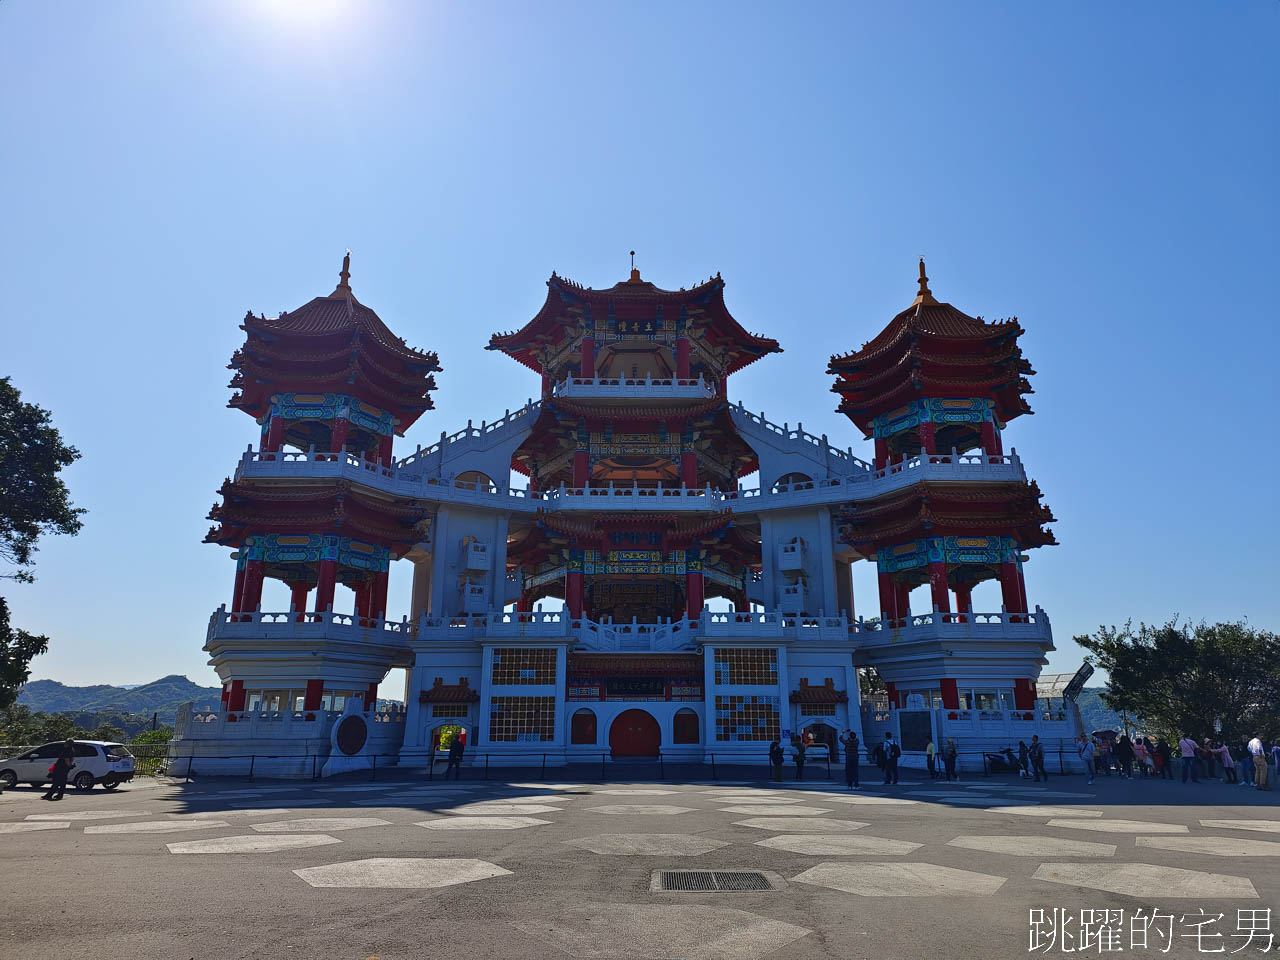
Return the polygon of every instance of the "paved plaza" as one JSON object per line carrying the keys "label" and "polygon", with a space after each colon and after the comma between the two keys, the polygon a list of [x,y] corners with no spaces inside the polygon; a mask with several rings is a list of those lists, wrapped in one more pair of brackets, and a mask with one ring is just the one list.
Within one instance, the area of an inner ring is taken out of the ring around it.
{"label": "paved plaza", "polygon": [[[1113,909],[1222,914],[1220,946],[1233,951],[1238,910],[1280,909],[1280,809],[1272,796],[1237,786],[1055,777],[1046,784],[992,777],[939,785],[916,779],[886,788],[866,769],[863,790],[850,792],[839,782],[629,780],[619,765],[607,782],[538,779],[435,781],[403,773],[317,782],[213,780],[183,784],[140,780],[113,793],[68,794],[61,804],[42,802],[38,791],[23,786],[0,796],[0,957],[187,958],[376,958],[711,960],[1029,956],[1029,909]],[[659,880],[664,871],[712,871],[719,888],[664,893]],[[1153,940],[1150,956],[1196,956],[1196,944],[1179,932],[1167,953]],[[736,889],[737,871],[757,871],[762,889]],[[1253,945],[1236,956],[1263,955]]]}

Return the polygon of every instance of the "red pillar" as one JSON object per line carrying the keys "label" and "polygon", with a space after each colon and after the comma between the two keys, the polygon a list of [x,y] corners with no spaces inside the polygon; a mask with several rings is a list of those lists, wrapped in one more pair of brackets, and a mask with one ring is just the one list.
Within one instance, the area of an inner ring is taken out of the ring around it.
{"label": "red pillar", "polygon": [[385,619],[386,615],[387,599],[389,580],[389,572],[381,571],[375,575],[370,587],[369,611],[368,615],[375,620]]}
{"label": "red pillar", "polygon": [[542,381],[541,394],[544,398],[550,395],[553,387],[553,381],[550,373],[544,369],[542,373]]}
{"label": "red pillar", "polygon": [[[230,609],[234,612],[242,610],[244,584],[245,580],[245,568],[237,564],[233,589],[233,595]],[[245,549],[242,545],[241,550]]]}
{"label": "red pillar", "polygon": [[282,445],[285,423],[282,418],[272,416],[269,421],[266,436],[263,445],[263,451],[274,452],[279,451]]}
{"label": "red pillar", "polygon": [[566,604],[570,617],[577,619],[582,617],[583,607],[583,596],[584,588],[582,571],[568,571],[566,575]]}
{"label": "red pillar", "polygon": [[393,436],[388,435],[381,438],[379,446],[379,459],[383,467],[391,467],[393,460]]}
{"label": "red pillar", "polygon": [[909,597],[911,588],[907,583],[896,583],[897,613],[897,618],[904,621],[910,617],[910,601]]}
{"label": "red pillar", "polygon": [[515,604],[515,612],[529,612],[531,609],[531,605],[525,593],[522,591],[518,599]]}
{"label": "red pillar", "polygon": [[323,679],[312,679],[307,681],[303,706],[304,710],[313,711],[320,709],[323,695],[324,683]]}
{"label": "red pillar", "polygon": [[998,433],[993,422],[987,421],[981,425],[981,440],[984,451],[989,455],[994,455],[999,453],[1000,442],[998,437]]}
{"label": "red pillar", "polygon": [[874,453],[875,467],[878,469],[884,469],[888,462],[888,448],[887,439],[883,438],[875,438],[874,443]]}
{"label": "red pillar", "polygon": [[241,604],[241,610],[245,612],[253,612],[259,609],[260,604],[264,575],[262,560],[249,560],[246,564],[244,583]]}
{"label": "red pillar", "polygon": [[315,606],[318,612],[332,611],[335,593],[337,574],[337,560],[320,560],[319,565],[319,571]]}
{"label": "red pillar", "polygon": [[371,582],[367,581],[361,581],[353,589],[355,595],[354,614],[362,622],[370,616]]}
{"label": "red pillar", "polygon": [[943,707],[947,709],[959,709],[959,701],[957,685],[957,681],[952,678],[942,678],[939,682]]}
{"label": "red pillar", "polygon": [[920,422],[919,429],[920,446],[925,454],[935,454],[936,452],[934,425],[931,421]]}
{"label": "red pillar", "polygon": [[367,689],[363,705],[366,712],[374,710],[376,708],[378,684],[372,682]]}
{"label": "red pillar", "polygon": [[594,378],[595,374],[595,339],[588,337],[583,339],[582,344],[581,370],[580,375],[584,378]]}
{"label": "red pillar", "polygon": [[1025,579],[1022,566],[1019,564],[1017,568],[1017,580],[1021,610],[1029,613],[1030,608],[1026,592]]}
{"label": "red pillar", "polygon": [[[1008,614],[1024,612],[1025,601],[1022,595],[1022,589],[1020,585],[1018,565],[1014,562],[1002,562],[1000,568],[1000,575],[1002,594],[1002,602]],[[1009,622],[1021,622],[1021,618],[1011,617]]]}
{"label": "red pillar", "polygon": [[588,451],[579,450],[574,453],[573,462],[573,479],[572,486],[576,488],[586,487],[589,483],[590,477],[590,464]]}
{"label": "red pillar", "polygon": [[686,452],[681,454],[680,476],[682,486],[688,488],[696,488],[698,485],[697,468],[697,455],[693,452]]}
{"label": "red pillar", "polygon": [[880,609],[882,616],[891,621],[898,618],[898,593],[891,574],[882,572],[878,574]]}
{"label": "red pillar", "polygon": [[932,603],[941,613],[949,613],[950,607],[947,574],[947,566],[945,562],[929,562],[929,575]]}
{"label": "red pillar", "polygon": [[1035,687],[1034,682],[1028,679],[1016,679],[1014,691],[1014,707],[1018,710],[1033,710],[1035,706]]}
{"label": "red pillar", "polygon": [[887,681],[886,686],[889,703],[891,709],[898,709],[898,696],[895,683]]}
{"label": "red pillar", "polygon": [[957,617],[957,622],[967,622],[968,618],[966,615],[972,613],[972,604],[971,595],[973,584],[958,584],[955,588],[956,606],[957,612],[963,615]]}
{"label": "red pillar", "polygon": [[688,339],[684,337],[676,338],[675,345],[676,375],[680,379],[687,379],[691,378],[690,367],[690,348]]}
{"label": "red pillar", "polygon": [[244,710],[246,698],[243,681],[239,680],[231,680],[227,703],[227,710],[230,712],[239,712]]}
{"label": "red pillar", "polygon": [[291,604],[294,610],[298,615],[295,620],[302,623],[305,619],[304,614],[306,610],[309,591],[309,586],[307,582],[303,581],[298,581],[290,584],[291,592]]}
{"label": "red pillar", "polygon": [[686,573],[686,583],[687,615],[691,620],[701,617],[704,601],[704,579],[702,571],[691,571]]}
{"label": "red pillar", "polygon": [[335,418],[332,423],[331,434],[330,452],[336,454],[341,454],[344,450],[349,431],[349,421],[344,418]]}
{"label": "red pillar", "polygon": [[226,710],[228,705],[230,692],[230,684],[225,682],[222,686],[221,701],[222,709]]}

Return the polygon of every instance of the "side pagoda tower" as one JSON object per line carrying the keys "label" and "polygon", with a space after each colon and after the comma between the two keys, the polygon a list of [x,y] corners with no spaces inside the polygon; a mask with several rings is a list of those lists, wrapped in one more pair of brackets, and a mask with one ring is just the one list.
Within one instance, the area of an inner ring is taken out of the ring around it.
{"label": "side pagoda tower", "polygon": [[[251,448],[233,477],[224,482],[209,516],[215,522],[204,541],[233,548],[236,565],[228,622],[245,624],[241,630],[212,632],[205,648],[223,681],[226,709],[340,709],[345,701],[358,695],[367,709],[373,705],[377,686],[397,657],[396,644],[378,643],[386,612],[389,562],[406,554],[421,538],[425,510],[414,502],[354,481],[371,471],[391,476],[393,440],[430,408],[438,357],[406,346],[351,290],[348,252],[335,291],[273,318],[248,313],[241,325],[247,338],[231,359],[233,395],[228,405],[251,415],[259,426],[259,450]],[[264,579],[283,580],[291,593],[290,620],[308,627],[284,632],[259,618]],[[334,611],[336,585],[351,587],[356,597],[350,616]]]}
{"label": "side pagoda tower", "polygon": [[[1032,391],[1026,377],[1034,372],[1016,342],[1023,331],[1016,319],[987,323],[933,297],[921,258],[917,298],[862,349],[831,359],[828,372],[839,377],[831,389],[842,397],[839,407],[875,445],[875,468],[887,479],[909,475],[903,459],[917,457],[917,465],[1004,462],[1001,433],[1015,417],[1032,412],[1024,397]],[[1044,525],[1055,520],[1035,482],[974,475],[921,480],[843,509],[842,539],[877,564],[881,623],[896,631],[911,623],[909,593],[917,586],[928,584],[932,610],[925,613],[943,623],[964,623],[973,617],[971,594],[978,582],[999,580],[1004,610],[1010,623],[1026,622],[1029,608],[1022,565],[1025,550],[1057,543]],[[903,685],[939,691],[944,708],[959,708],[958,680],[977,675],[986,680],[1013,671],[1015,709],[1030,709],[1036,700],[1034,680],[1050,643],[993,645],[968,661],[949,654],[941,637],[927,650],[914,651],[910,665],[899,660],[879,664],[892,692]]]}
{"label": "side pagoda tower", "polygon": [[[562,596],[572,616],[646,621],[699,616],[708,595],[726,596],[745,609],[747,567],[759,567],[759,537],[734,526],[732,512],[712,507],[710,494],[736,490],[738,478],[757,469],[756,454],[735,429],[726,395],[730,374],[780,348],[776,340],[746,332],[727,310],[719,275],[689,289],[665,290],[643,279],[633,264],[629,279],[599,291],[551,274],[544,306],[520,331],[492,336],[487,349],[502,351],[542,375],[541,411],[527,438],[513,454],[512,468],[530,477],[531,492],[565,489],[567,494],[589,497],[623,487],[632,489],[655,513],[616,512],[601,498],[601,511],[571,518],[542,512],[533,528],[509,547],[509,559],[524,566],[526,585],[518,604],[523,611],[543,596]],[[683,488],[706,490],[708,511],[700,516],[662,512],[663,498]]]}

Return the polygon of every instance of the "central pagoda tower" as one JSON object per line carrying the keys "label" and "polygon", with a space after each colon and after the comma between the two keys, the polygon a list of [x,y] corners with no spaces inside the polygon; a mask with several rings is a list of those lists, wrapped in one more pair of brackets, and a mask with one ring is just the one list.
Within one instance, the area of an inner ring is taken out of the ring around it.
{"label": "central pagoda tower", "polygon": [[510,557],[530,570],[519,609],[544,596],[562,596],[572,616],[651,621],[699,615],[707,595],[729,596],[744,610],[747,565],[759,563],[759,539],[736,529],[730,511],[709,508],[703,516],[662,514],[662,492],[682,488],[735,491],[739,477],[756,469],[756,456],[734,427],[727,400],[728,376],[757,359],[781,349],[775,340],[746,332],[726,309],[720,275],[687,289],[665,290],[643,279],[633,265],[629,279],[599,291],[551,274],[546,301],[534,318],[517,331],[493,336],[487,349],[502,351],[542,375],[542,410],[527,439],[513,455],[512,468],[529,477],[531,492],[559,488],[586,496],[613,487],[633,488],[654,513],[602,513],[572,518],[540,514],[536,527],[510,547]]}

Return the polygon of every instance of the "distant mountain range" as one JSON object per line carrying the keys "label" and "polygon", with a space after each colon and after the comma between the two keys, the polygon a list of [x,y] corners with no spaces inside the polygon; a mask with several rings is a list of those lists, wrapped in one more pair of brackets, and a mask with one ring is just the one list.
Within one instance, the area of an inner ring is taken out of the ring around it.
{"label": "distant mountain range", "polygon": [[49,713],[72,711],[77,712],[115,712],[141,714],[148,717],[158,712],[160,721],[171,724],[175,721],[178,705],[193,700],[197,706],[216,705],[221,699],[220,687],[202,687],[184,676],[170,675],[149,683],[129,686],[97,685],[78,687],[65,685],[53,680],[39,680],[28,682],[19,690],[18,703],[26,705],[33,711]]}
{"label": "distant mountain range", "polygon": [[[1101,696],[1106,687],[1084,687],[1077,699],[1077,703],[1085,732],[1108,729],[1121,730],[1123,726],[1123,717],[1110,709],[1102,701]],[[1130,731],[1135,730],[1135,718],[1129,717]]]}

